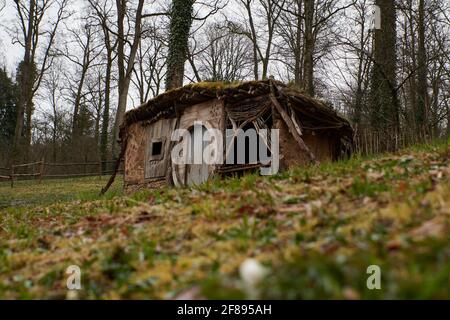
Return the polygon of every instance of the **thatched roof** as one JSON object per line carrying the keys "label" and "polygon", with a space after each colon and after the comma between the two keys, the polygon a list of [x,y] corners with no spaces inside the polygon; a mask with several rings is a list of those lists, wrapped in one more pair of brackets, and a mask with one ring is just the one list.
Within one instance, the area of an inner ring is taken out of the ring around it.
{"label": "thatched roof", "polygon": [[214,82],[205,82],[187,85],[161,94],[135,109],[128,111],[125,116],[125,120],[122,127],[124,129],[134,123],[141,121],[152,123],[164,118],[173,118],[186,107],[214,99],[224,100],[228,104],[237,104],[242,101],[270,94],[274,94],[279,102],[283,105],[287,104],[293,108],[298,114],[301,121],[306,123],[307,127],[311,126],[311,129],[334,129],[340,131],[342,135],[351,139],[353,131],[348,121],[334,110],[320,101],[312,98],[298,90],[287,86],[280,82],[272,80],[262,80],[227,84]]}

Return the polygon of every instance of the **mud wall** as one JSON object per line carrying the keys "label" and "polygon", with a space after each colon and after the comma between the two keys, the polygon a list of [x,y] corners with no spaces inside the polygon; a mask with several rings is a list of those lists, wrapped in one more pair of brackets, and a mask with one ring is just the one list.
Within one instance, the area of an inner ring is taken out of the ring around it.
{"label": "mud wall", "polygon": [[[279,129],[280,141],[280,169],[284,170],[301,165],[305,165],[309,163],[309,158],[301,151],[299,146],[290,133],[286,125],[282,120],[278,120],[274,127]],[[329,132],[323,131],[305,131],[303,133],[302,138],[307,146],[315,156],[318,161],[322,162],[331,161],[333,157],[332,146],[334,139]]]}

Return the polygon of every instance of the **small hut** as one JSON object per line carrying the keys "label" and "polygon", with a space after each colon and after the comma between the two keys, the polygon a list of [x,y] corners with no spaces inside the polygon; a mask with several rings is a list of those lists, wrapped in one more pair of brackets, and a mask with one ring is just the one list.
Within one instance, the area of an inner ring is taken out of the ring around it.
{"label": "small hut", "polygon": [[[135,109],[128,111],[121,127],[120,138],[122,146],[121,156],[124,160],[124,186],[127,193],[142,188],[158,188],[168,185],[180,186],[201,183],[213,176],[234,174],[259,168],[270,164],[262,163],[259,158],[251,160],[248,154],[238,163],[231,161],[210,164],[202,163],[193,163],[175,164],[172,158],[176,141],[172,140],[175,130],[183,129],[194,136],[194,126],[199,122],[204,130],[215,129],[223,134],[221,139],[223,158],[228,159],[236,137],[233,133],[250,129],[255,130],[258,134],[265,130],[278,129],[279,168],[283,170],[298,165],[336,160],[350,153],[353,145],[353,130],[348,121],[327,105],[275,80],[266,80],[230,84],[216,83],[201,83],[188,85],[162,94]],[[264,141],[269,150],[273,143],[266,134]],[[251,147],[247,141],[246,154]]]}

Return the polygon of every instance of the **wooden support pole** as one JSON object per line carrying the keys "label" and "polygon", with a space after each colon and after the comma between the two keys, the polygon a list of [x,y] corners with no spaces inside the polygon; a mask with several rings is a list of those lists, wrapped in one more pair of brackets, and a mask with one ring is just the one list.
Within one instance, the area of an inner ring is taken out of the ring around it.
{"label": "wooden support pole", "polygon": [[11,183],[11,188],[15,187],[14,186],[14,165],[11,165],[11,171],[10,175]]}
{"label": "wooden support pole", "polygon": [[300,147],[301,150],[306,153],[312,163],[317,164],[318,164],[318,162],[315,157],[314,155],[307,146],[296,129],[294,123],[293,123],[291,118],[283,108],[273,94],[271,94],[270,97],[272,103],[275,107],[277,111],[281,116],[287,126],[289,131]]}
{"label": "wooden support pole", "polygon": [[43,157],[41,161],[40,167],[39,178],[39,184],[43,183],[42,182],[43,176],[44,176],[45,166],[45,157]]}
{"label": "wooden support pole", "polygon": [[84,174],[88,173],[87,172],[87,167],[88,159],[87,154],[85,154],[84,165]]}
{"label": "wooden support pole", "polygon": [[20,167],[27,167],[37,165],[41,163],[39,162],[34,162],[32,163],[28,163],[16,165],[13,166],[17,168]]}
{"label": "wooden support pole", "polygon": [[121,163],[125,155],[126,150],[128,142],[128,137],[126,133],[122,138],[122,146],[120,154],[115,164],[114,170],[112,175],[108,181],[105,187],[101,190],[100,194],[101,196],[105,194],[113,183],[117,174],[118,171]]}

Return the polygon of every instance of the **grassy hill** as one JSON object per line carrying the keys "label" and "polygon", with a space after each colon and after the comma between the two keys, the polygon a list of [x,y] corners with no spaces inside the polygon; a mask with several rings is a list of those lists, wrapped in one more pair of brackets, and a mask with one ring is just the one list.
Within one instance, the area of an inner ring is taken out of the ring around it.
{"label": "grassy hill", "polygon": [[[140,192],[129,197],[122,195],[119,182],[103,199],[96,194],[105,181],[98,178],[46,181],[41,185],[34,182],[21,182],[12,190],[7,183],[0,183],[0,298],[177,298],[244,298],[249,296],[239,276],[239,267],[245,259],[254,258],[265,266],[266,273],[255,294],[259,298],[342,298],[346,299],[383,298],[450,298],[450,148],[448,144],[414,148],[369,159],[355,158],[347,161],[308,168],[300,168],[271,177],[248,175],[240,179],[214,180],[204,185],[192,188]],[[81,269],[82,291],[68,292],[66,288],[66,267],[77,264]],[[366,285],[368,265],[378,265],[381,270],[381,290],[369,290]]]}

